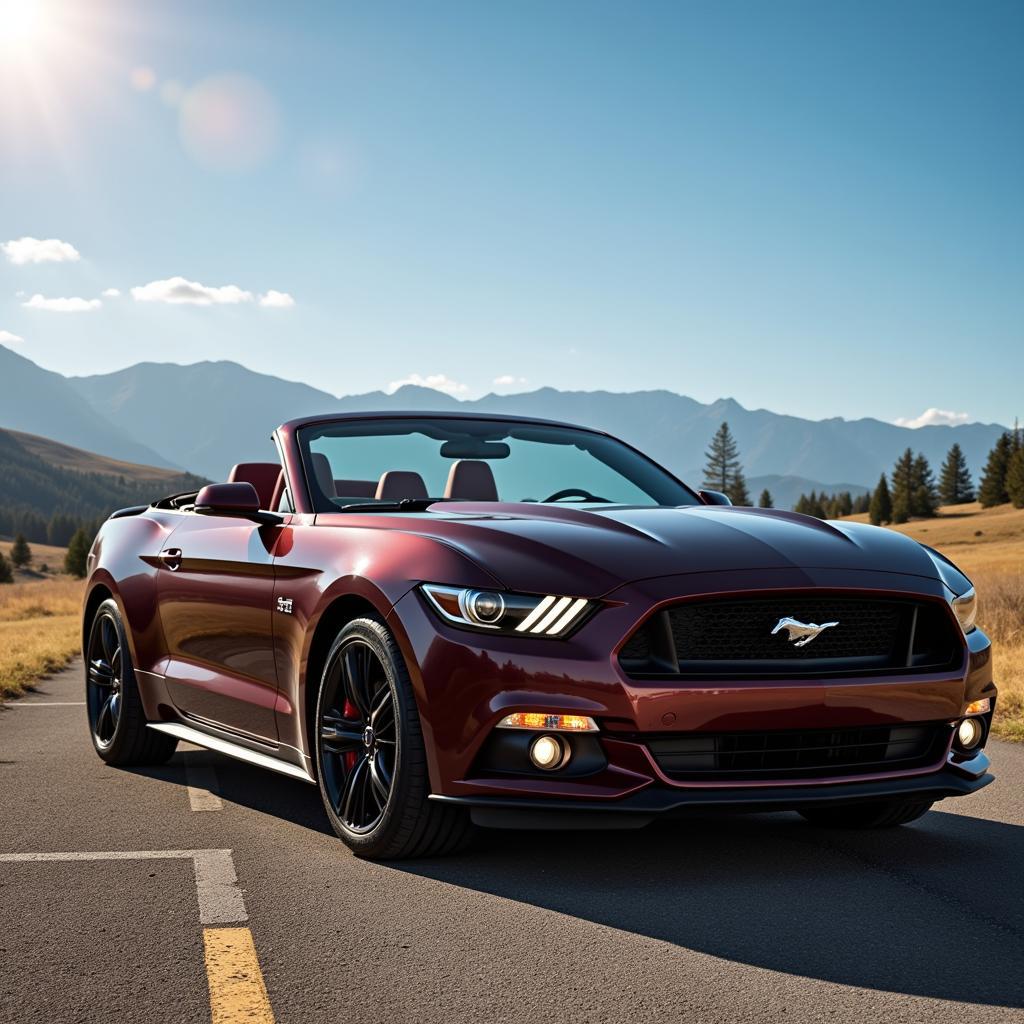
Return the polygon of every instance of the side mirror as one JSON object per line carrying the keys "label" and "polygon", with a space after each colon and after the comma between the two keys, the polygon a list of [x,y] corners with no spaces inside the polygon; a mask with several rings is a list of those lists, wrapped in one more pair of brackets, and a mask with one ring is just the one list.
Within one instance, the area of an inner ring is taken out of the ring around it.
{"label": "side mirror", "polygon": [[732,501],[725,493],[713,490],[699,490],[698,495],[706,505],[727,506],[732,506]]}
{"label": "side mirror", "polygon": [[273,513],[261,511],[259,505],[259,497],[253,485],[247,482],[207,484],[197,494],[194,506],[195,511],[199,514],[247,519],[265,525],[274,525],[283,522],[283,518]]}

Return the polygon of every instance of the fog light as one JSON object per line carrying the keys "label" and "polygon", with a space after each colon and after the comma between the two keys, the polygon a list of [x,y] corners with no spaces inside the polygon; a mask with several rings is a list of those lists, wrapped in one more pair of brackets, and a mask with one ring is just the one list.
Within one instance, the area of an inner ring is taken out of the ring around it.
{"label": "fog light", "polygon": [[987,697],[972,702],[968,705],[964,713],[968,715],[983,714],[988,713],[991,709],[991,699]]}
{"label": "fog light", "polygon": [[529,748],[529,755],[534,765],[543,770],[554,770],[565,764],[568,759],[568,749],[562,740],[554,736],[542,735],[533,740]]}
{"label": "fog light", "polygon": [[972,750],[980,744],[984,734],[984,724],[976,718],[966,718],[961,721],[957,731],[957,741],[960,748],[966,751]]}

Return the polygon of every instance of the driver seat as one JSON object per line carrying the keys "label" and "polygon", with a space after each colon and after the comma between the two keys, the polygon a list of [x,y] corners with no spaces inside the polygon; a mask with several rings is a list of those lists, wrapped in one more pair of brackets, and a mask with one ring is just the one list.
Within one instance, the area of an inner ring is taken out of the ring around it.
{"label": "driver seat", "polygon": [[444,493],[445,498],[472,501],[498,501],[499,499],[493,472],[487,463],[479,460],[457,460],[451,465]]}

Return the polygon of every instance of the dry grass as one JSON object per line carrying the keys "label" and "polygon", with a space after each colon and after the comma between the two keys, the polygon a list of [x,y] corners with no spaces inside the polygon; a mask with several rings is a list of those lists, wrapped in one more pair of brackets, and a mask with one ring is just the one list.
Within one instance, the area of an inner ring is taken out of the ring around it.
{"label": "dry grass", "polygon": [[66,578],[0,586],[0,699],[19,695],[40,678],[65,666],[80,650],[80,622],[83,582]]}

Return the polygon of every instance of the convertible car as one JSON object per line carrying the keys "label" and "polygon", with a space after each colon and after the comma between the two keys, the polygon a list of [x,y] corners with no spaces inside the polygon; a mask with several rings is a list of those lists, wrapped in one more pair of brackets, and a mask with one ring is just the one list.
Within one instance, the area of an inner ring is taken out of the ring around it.
{"label": "convertible car", "polygon": [[227,481],[115,513],[102,527],[90,554],[83,629],[89,730],[98,755],[112,765],[162,763],[181,739],[318,786],[333,829],[356,854],[378,858],[436,855],[461,847],[474,828],[636,828],[661,818],[710,809],[794,810],[819,827],[881,828],[916,820],[937,800],[972,793],[992,781],[985,746],[995,702],[989,641],[975,623],[976,599],[970,581],[943,556],[896,532],[848,522],[826,522],[784,511],[732,507],[721,493],[692,490],[643,454],[605,433],[550,421],[480,415],[368,413],[307,418],[283,424],[273,435],[280,461],[235,465]]}

